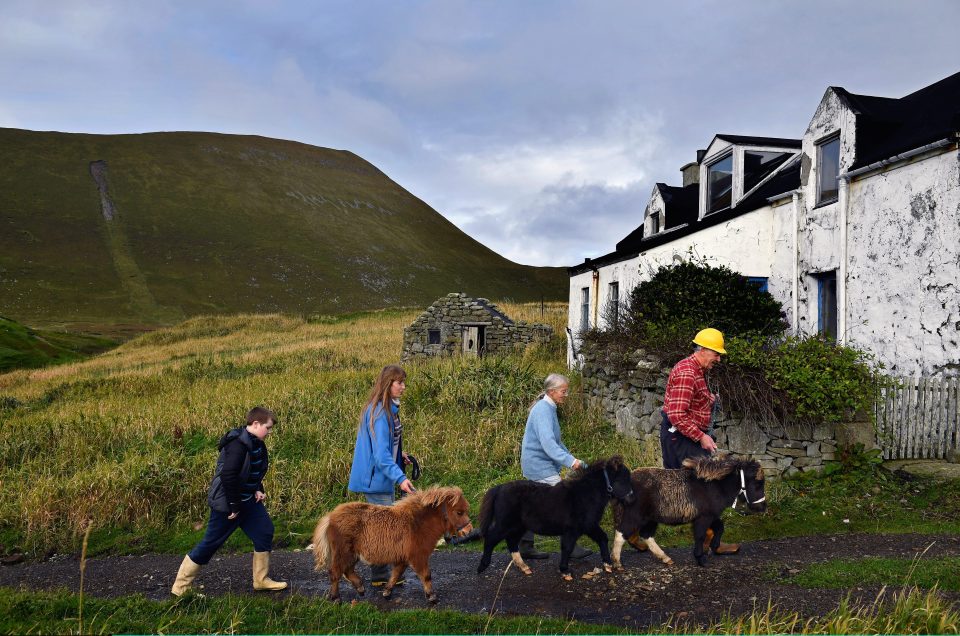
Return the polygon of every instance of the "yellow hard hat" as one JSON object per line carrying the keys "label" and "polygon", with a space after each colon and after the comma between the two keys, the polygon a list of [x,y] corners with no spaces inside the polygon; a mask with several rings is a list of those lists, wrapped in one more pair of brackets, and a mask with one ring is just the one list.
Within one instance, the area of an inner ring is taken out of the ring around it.
{"label": "yellow hard hat", "polygon": [[719,330],[712,328],[707,328],[698,332],[693,340],[694,343],[721,354],[726,354],[724,347],[724,340],[723,335]]}

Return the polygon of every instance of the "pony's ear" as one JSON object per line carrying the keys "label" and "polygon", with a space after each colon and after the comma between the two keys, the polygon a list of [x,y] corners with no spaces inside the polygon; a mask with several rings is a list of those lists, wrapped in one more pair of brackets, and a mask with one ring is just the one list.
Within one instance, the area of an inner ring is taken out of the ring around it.
{"label": "pony's ear", "polygon": [[757,462],[753,462],[756,466],[755,478],[759,481],[763,481],[765,478],[763,467]]}
{"label": "pony's ear", "polygon": [[694,458],[687,458],[683,460],[682,465],[684,468],[693,469],[697,467],[697,463]]}
{"label": "pony's ear", "polygon": [[613,471],[617,471],[624,467],[625,467],[624,461],[622,455],[613,455],[609,460],[607,466]]}

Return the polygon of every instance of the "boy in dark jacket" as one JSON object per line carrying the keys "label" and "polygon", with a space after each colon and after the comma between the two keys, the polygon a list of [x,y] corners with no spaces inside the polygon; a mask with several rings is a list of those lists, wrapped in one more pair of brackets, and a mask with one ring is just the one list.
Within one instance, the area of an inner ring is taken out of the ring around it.
{"label": "boy in dark jacket", "polygon": [[183,560],[171,591],[177,597],[186,592],[202,566],[208,563],[214,554],[238,527],[254,542],[253,568],[253,586],[255,590],[281,590],[287,588],[287,583],[274,581],[268,577],[269,562],[274,526],[263,504],[265,497],[262,482],[268,468],[268,453],[263,441],[270,433],[277,420],[271,411],[262,407],[254,407],[246,415],[246,427],[234,429],[224,435],[218,445],[220,453],[207,498],[211,511],[205,536]]}

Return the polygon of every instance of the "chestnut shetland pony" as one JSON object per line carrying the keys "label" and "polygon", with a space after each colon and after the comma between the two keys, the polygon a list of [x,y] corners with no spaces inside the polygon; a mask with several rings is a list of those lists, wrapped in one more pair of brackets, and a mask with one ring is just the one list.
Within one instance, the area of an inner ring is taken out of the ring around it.
{"label": "chestnut shetland pony", "polygon": [[393,569],[383,592],[384,598],[389,598],[395,585],[409,564],[420,578],[428,601],[434,604],[438,600],[432,586],[429,558],[441,536],[469,532],[472,528],[468,515],[469,505],[459,487],[435,487],[408,495],[390,507],[360,502],[343,503],[320,519],[313,535],[315,570],[320,571],[329,566],[330,588],[328,598],[333,601],[338,600],[341,575],[345,576],[361,596],[366,591],[355,569],[358,558],[375,565],[392,564]]}

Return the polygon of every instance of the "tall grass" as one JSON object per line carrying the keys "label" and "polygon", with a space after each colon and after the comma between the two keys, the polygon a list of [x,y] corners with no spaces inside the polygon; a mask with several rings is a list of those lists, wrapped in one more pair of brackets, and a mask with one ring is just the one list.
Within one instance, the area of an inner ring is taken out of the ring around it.
{"label": "tall grass", "polygon": [[[216,442],[225,431],[240,424],[246,410],[257,403],[274,409],[280,421],[269,441],[272,465],[265,484],[269,507],[283,533],[305,533],[322,512],[349,498],[346,486],[361,404],[381,366],[399,359],[403,327],[416,318],[415,310],[394,310],[313,321],[275,314],[193,318],[176,327],[147,334],[103,355],[78,364],[0,375],[0,417],[0,484],[16,484],[0,502],[0,540],[32,551],[75,550],[85,526],[92,520],[97,529],[89,542],[92,554],[105,549],[177,549],[195,539],[194,526],[206,518],[205,493],[216,457]],[[518,458],[526,411],[546,373],[563,369],[563,336],[554,341],[502,359],[425,361],[408,365],[409,380],[403,408],[405,447],[420,458],[426,482],[461,485],[475,506],[489,485],[520,476]],[[585,459],[620,452],[633,464],[642,461],[640,445],[616,436],[600,415],[574,396],[564,414],[564,441]],[[549,322],[562,335],[566,306],[553,302],[541,318],[539,305],[503,305],[514,318]]]}

